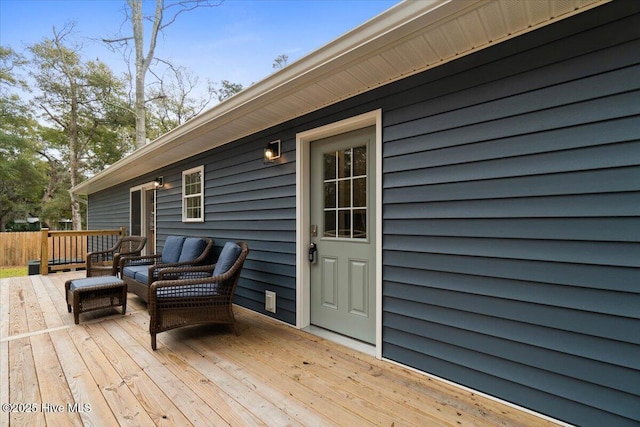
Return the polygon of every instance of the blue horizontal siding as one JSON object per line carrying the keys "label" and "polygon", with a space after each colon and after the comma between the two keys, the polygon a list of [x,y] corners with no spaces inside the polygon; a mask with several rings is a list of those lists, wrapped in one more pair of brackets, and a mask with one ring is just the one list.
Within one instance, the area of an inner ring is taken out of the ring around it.
{"label": "blue horizontal siding", "polygon": [[[223,146],[181,162],[162,171],[165,178],[165,188],[158,192],[157,220],[159,244],[169,235],[179,234],[208,236],[216,240],[216,253],[227,241],[245,240],[251,250],[245,263],[235,296],[236,303],[264,314],[264,298],[265,290],[275,291],[277,295],[277,313],[272,316],[289,323],[295,323],[295,163],[288,162],[266,166],[262,161],[263,136],[253,136],[234,144]],[[182,223],[182,171],[202,165],[204,169],[205,222]],[[285,146],[295,143],[290,140]]]}
{"label": "blue horizontal siding", "polygon": [[[418,265],[422,269],[444,272],[527,281],[601,289],[612,292],[614,298],[623,298],[615,292],[623,292],[638,293],[638,267],[616,267],[597,265],[538,261],[530,260],[507,259],[473,256],[468,257],[437,254],[424,254],[413,252],[385,251],[384,256],[385,272],[387,266],[391,266],[410,270]],[[545,295],[545,298],[553,299],[553,293]]]}
{"label": "blue horizontal siding", "polygon": [[472,256],[494,258],[528,260],[608,266],[636,267],[638,262],[638,243],[551,240],[549,239],[511,239],[426,236],[388,235],[383,248],[390,251],[406,251],[414,253],[437,254],[450,254],[462,256]]}
{"label": "blue horizontal siding", "polygon": [[[584,217],[552,218],[459,218],[429,219],[428,229],[430,236],[474,237],[516,238],[562,240],[626,242],[635,242],[640,241],[640,217],[616,217],[604,218]],[[402,218],[385,220],[385,225],[393,229],[398,233],[404,235],[422,235],[421,228],[425,226],[423,219],[409,219]]]}
{"label": "blue horizontal siding", "polygon": [[[384,109],[383,214],[383,356],[579,425],[634,425],[640,418],[640,122],[640,58],[635,54],[640,46],[639,34],[630,27],[640,25],[640,15],[623,16],[630,11],[617,3],[494,48],[491,53],[467,59],[466,69],[455,63],[421,76]],[[608,10],[622,14],[596,23],[595,14]]]}
{"label": "blue horizontal siding", "polygon": [[129,210],[130,200],[129,188],[119,187],[117,189],[105,191],[88,196],[88,212],[87,229],[97,230],[106,229],[114,229],[124,226],[129,234],[130,218]]}

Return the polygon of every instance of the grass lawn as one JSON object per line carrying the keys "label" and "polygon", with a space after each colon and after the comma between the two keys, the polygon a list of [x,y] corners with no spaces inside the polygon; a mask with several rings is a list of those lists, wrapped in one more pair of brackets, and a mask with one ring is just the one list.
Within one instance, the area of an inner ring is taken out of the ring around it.
{"label": "grass lawn", "polygon": [[28,268],[26,267],[0,267],[0,278],[7,278],[12,277],[27,276]]}

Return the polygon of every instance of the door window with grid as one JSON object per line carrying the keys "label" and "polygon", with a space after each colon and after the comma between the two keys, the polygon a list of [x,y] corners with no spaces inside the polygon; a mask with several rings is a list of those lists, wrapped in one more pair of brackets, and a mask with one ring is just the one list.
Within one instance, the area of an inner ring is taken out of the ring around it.
{"label": "door window with grid", "polygon": [[323,237],[328,238],[367,239],[367,149],[366,145],[325,153],[323,160],[324,168],[324,220]]}

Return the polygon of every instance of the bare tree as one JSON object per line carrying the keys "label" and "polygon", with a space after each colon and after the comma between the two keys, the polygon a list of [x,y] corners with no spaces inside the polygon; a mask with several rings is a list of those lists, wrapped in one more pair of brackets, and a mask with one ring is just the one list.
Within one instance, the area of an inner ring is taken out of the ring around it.
{"label": "bare tree", "polygon": [[197,91],[200,81],[199,77],[183,67],[178,67],[166,62],[167,69],[163,76],[150,72],[157,78],[157,83],[149,89],[148,94],[150,98],[148,106],[151,113],[149,119],[148,133],[155,137],[180,125],[199,114],[210,104],[218,93],[210,79],[206,81],[206,87],[204,91]]}
{"label": "bare tree", "polygon": [[[146,110],[145,87],[146,75],[154,58],[158,34],[174,22],[180,14],[202,7],[213,7],[221,5],[224,0],[176,0],[172,1],[156,0],[154,14],[146,17],[142,11],[143,0],[126,0],[126,11],[127,20],[131,22],[133,35],[112,39],[103,39],[103,41],[124,51],[129,48],[129,43],[133,42],[135,53],[135,98],[134,107],[136,115],[136,146],[140,147],[146,144]],[[145,21],[151,22],[151,29],[148,46],[145,53],[144,26]]]}

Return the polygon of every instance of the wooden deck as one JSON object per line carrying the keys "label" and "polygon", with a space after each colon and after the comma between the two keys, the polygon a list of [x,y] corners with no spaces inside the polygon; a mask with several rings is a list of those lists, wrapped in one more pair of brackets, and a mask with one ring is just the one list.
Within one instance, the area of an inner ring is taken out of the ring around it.
{"label": "wooden deck", "polygon": [[81,314],[79,326],[74,324],[72,314],[67,312],[63,289],[65,280],[84,276],[84,271],[43,276],[33,276],[0,280],[0,401],[3,405],[0,420],[0,426],[123,425],[219,426],[288,425],[319,426],[339,425],[350,426],[380,425],[385,426],[481,426],[493,425],[524,426],[553,425],[547,421],[439,381],[338,345],[236,306],[240,336],[236,336],[225,327],[201,326],[180,329],[158,335],[158,351],[151,351],[148,330],[148,314],[138,298],[130,294],[126,316],[119,315],[119,308]]}

